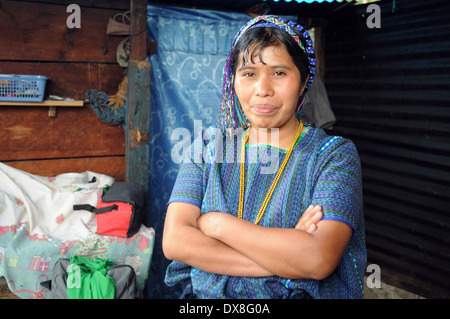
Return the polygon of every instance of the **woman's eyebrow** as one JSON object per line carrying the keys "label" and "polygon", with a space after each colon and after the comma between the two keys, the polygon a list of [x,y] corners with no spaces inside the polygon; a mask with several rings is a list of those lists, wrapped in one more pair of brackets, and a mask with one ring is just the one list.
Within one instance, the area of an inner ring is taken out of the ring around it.
{"label": "woman's eyebrow", "polygon": [[236,71],[252,70],[254,70],[256,67],[249,64],[246,64],[244,65],[237,69],[239,70]]}
{"label": "woman's eyebrow", "polygon": [[[274,65],[266,64],[264,65],[271,69],[283,69],[290,70],[293,68],[289,66],[284,64],[278,64]],[[257,67],[251,64],[246,64],[242,66],[238,69],[238,71],[249,70],[253,70]]]}
{"label": "woman's eyebrow", "polygon": [[290,70],[293,68],[288,65],[283,64],[279,64],[273,65],[267,64],[267,68],[268,67],[272,69],[283,69]]}

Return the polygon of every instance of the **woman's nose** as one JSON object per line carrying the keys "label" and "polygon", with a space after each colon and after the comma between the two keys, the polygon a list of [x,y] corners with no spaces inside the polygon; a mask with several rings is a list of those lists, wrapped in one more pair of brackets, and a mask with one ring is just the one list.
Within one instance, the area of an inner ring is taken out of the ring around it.
{"label": "woman's nose", "polygon": [[271,85],[270,81],[267,77],[263,76],[258,79],[258,80],[255,84],[255,94],[262,97],[269,96],[273,94],[273,89]]}

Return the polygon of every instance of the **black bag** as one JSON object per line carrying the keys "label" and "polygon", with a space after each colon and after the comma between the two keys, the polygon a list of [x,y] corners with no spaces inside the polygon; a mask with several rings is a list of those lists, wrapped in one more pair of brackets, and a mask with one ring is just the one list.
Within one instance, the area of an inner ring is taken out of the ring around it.
{"label": "black bag", "polygon": [[74,205],[73,210],[87,210],[96,213],[97,227],[97,234],[106,235],[124,237],[131,237],[139,231],[146,211],[146,197],[143,188],[135,184],[123,182],[115,182],[103,194],[96,207],[87,204],[83,205]]}

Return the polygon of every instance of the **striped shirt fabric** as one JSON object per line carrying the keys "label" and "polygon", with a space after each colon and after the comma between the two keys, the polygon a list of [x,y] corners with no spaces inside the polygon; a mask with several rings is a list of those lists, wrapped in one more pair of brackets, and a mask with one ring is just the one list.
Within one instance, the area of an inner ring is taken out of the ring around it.
{"label": "striped shirt fabric", "polygon": [[[167,285],[172,286],[191,280],[194,294],[199,298],[210,298],[214,299],[229,298],[235,299],[246,298],[256,299],[271,298],[295,298],[306,293],[315,298],[363,298],[363,282],[367,256],[365,241],[360,161],[355,145],[348,139],[327,135],[323,130],[307,126],[295,145],[293,152],[273,194],[259,225],[268,227],[293,228],[309,205],[321,205],[324,213],[323,220],[333,220],[348,224],[353,230],[353,234],[337,268],[330,276],[321,281],[309,279],[289,279],[276,276],[266,277],[232,277],[205,272],[178,261],[172,261],[167,268],[165,281]],[[184,161],[181,166],[169,202],[184,202],[198,206],[202,213],[213,211],[221,211],[237,216],[239,197],[239,182],[240,156],[243,134],[236,134],[231,138],[222,134],[216,127],[209,127],[191,146]],[[245,167],[245,191],[243,219],[254,222],[262,203],[285,156],[288,151],[266,145],[251,144],[246,146]]]}

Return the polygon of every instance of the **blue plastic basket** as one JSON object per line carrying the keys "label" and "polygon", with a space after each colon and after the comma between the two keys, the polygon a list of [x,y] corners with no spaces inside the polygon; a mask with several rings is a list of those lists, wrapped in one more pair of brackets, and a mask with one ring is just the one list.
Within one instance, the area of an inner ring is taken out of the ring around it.
{"label": "blue plastic basket", "polygon": [[32,102],[43,102],[44,97],[46,82],[48,78],[46,76],[34,75],[22,75],[4,74],[0,74],[0,101]]}

